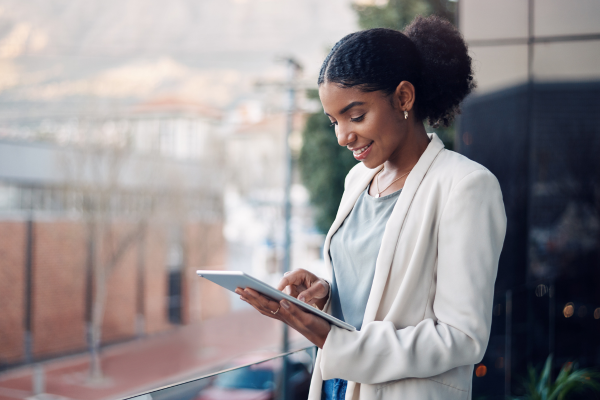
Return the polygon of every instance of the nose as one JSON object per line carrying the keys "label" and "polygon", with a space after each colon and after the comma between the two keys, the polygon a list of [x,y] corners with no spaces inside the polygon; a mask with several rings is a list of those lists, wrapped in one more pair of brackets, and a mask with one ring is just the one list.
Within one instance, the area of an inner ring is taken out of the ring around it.
{"label": "nose", "polygon": [[356,139],[356,134],[350,129],[339,123],[336,127],[336,135],[338,142],[339,145],[344,147],[349,145],[355,141]]}

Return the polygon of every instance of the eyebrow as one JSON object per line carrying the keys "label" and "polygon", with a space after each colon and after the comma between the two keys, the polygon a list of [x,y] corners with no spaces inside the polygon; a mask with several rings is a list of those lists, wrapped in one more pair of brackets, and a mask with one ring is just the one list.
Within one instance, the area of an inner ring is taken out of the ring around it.
{"label": "eyebrow", "polygon": [[[339,114],[342,115],[348,111],[353,107],[365,104],[365,102],[355,101],[353,102],[352,102],[339,111]],[[325,113],[325,114],[329,116],[329,114]]]}

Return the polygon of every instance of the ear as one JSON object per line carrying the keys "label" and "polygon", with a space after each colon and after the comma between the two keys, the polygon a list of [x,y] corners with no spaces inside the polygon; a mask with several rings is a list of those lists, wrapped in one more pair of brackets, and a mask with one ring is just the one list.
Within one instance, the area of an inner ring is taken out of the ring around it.
{"label": "ear", "polygon": [[413,108],[415,100],[415,88],[410,82],[406,81],[402,81],[397,87],[394,94],[395,101],[400,111],[409,111]]}

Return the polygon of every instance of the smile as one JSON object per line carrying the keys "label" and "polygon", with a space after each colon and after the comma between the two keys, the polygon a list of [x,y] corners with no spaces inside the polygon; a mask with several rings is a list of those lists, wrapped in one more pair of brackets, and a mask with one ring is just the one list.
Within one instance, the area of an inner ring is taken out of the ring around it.
{"label": "smile", "polygon": [[353,154],[355,158],[359,160],[363,159],[367,156],[370,151],[371,147],[374,142],[372,142],[367,145],[363,147],[353,150]]}

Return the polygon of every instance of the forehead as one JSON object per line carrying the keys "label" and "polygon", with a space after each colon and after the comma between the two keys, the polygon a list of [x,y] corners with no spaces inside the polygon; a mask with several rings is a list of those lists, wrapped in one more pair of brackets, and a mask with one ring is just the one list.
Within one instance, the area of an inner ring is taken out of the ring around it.
{"label": "forehead", "polygon": [[356,87],[344,88],[335,83],[326,82],[319,86],[319,95],[325,111],[326,113],[331,115],[336,114],[350,103],[355,102],[362,102],[366,105],[372,105],[377,102],[384,100],[384,96],[379,92],[364,92]]}

